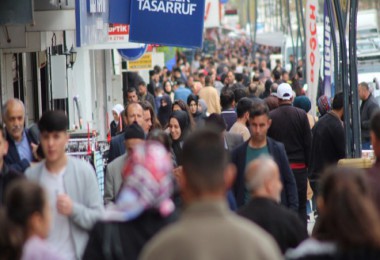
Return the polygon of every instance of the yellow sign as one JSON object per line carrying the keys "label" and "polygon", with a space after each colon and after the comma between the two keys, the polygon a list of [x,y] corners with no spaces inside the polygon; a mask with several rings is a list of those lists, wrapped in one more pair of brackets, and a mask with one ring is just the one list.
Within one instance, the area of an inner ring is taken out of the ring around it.
{"label": "yellow sign", "polygon": [[152,70],[153,68],[153,64],[152,53],[145,53],[140,59],[133,61],[128,61],[127,66],[127,70]]}

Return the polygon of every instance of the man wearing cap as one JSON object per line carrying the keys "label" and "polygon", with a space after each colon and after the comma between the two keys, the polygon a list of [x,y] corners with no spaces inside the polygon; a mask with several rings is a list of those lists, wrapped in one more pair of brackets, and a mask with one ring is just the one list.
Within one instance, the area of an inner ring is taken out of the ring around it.
{"label": "man wearing cap", "polygon": [[128,155],[133,148],[135,146],[140,143],[144,142],[145,136],[143,129],[135,122],[131,125],[127,127],[124,132],[124,142],[125,148],[127,152],[122,155],[118,157],[107,166],[106,175],[105,190],[104,199],[104,203],[107,204],[111,202],[114,202],[122,183],[122,178],[121,173]]}
{"label": "man wearing cap", "polygon": [[306,209],[307,174],[311,144],[311,130],[306,112],[298,108],[292,106],[293,94],[291,86],[287,83],[283,83],[278,86],[277,95],[279,102],[279,107],[270,112],[270,118],[273,120],[268,132],[268,136],[284,144],[291,168],[295,178],[298,192],[299,204],[298,212],[305,224],[307,220]]}

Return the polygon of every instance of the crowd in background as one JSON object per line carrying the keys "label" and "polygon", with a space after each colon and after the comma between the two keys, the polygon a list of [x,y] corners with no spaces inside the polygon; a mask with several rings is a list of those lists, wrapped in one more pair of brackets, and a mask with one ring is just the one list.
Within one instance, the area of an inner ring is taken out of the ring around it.
{"label": "crowd in background", "polygon": [[[338,161],[345,156],[343,93],[337,93],[332,100],[322,95],[318,100],[318,116],[309,114],[311,102],[305,95],[302,62],[290,57],[291,66],[286,70],[278,60],[274,68],[269,68],[269,55],[277,50],[261,45],[252,57],[252,45],[243,41],[223,41],[213,56],[204,56],[196,52],[192,61],[188,63],[185,55],[177,53],[177,65],[170,70],[156,66],[151,73],[150,82],[139,81],[129,86],[125,94],[125,104],[115,104],[112,110],[114,120],[109,125],[110,143],[104,197],[101,198],[94,170],[89,164],[66,154],[68,119],[63,111],[46,111],[35,126],[29,129],[24,128],[25,108],[21,100],[9,99],[4,106],[3,120],[5,127],[0,130],[0,259],[284,259],[378,259],[380,255],[379,185],[380,160],[366,173],[361,170],[336,167]],[[380,112],[368,107],[368,86],[361,82],[360,87],[366,112],[371,114],[365,123],[375,155],[380,159]],[[318,220],[310,237],[307,229],[308,211]]]}

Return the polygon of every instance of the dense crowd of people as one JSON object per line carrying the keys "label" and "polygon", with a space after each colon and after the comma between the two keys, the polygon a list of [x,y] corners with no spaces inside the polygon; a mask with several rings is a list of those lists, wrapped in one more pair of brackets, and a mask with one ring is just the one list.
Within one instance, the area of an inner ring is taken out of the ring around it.
{"label": "dense crowd of people", "polygon": [[[170,71],[166,68],[155,67],[151,74],[150,83],[139,81],[125,92],[125,105],[117,104],[112,108],[113,120],[108,128],[111,138],[105,177],[105,193],[101,197],[94,170],[90,164],[66,154],[68,120],[64,111],[46,111],[35,126],[25,128],[25,107],[19,99],[9,99],[3,107],[4,130],[0,125],[0,259],[266,259],[378,259],[380,255],[380,187],[380,163],[378,159],[369,171],[337,167],[337,162],[345,156],[343,93],[337,93],[332,100],[322,95],[318,100],[318,116],[309,114],[311,103],[303,91],[302,61],[296,62],[292,56],[288,72],[279,61],[274,68],[268,68],[268,58],[273,49],[261,45],[252,60],[252,46],[242,41],[225,41],[213,56],[203,57],[198,52],[190,63],[178,52],[176,66]],[[373,101],[367,84],[362,82],[359,86],[361,99],[362,129],[366,129],[362,141],[370,141],[376,157],[380,159],[380,113]],[[314,193],[311,210],[318,220],[310,237],[307,229],[308,193]]]}

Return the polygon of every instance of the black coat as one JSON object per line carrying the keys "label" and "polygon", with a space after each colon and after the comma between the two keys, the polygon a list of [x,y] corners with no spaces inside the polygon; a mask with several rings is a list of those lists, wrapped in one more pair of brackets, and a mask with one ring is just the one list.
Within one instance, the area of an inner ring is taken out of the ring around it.
{"label": "black coat", "polygon": [[302,222],[296,213],[286,208],[270,199],[264,198],[253,198],[250,202],[239,210],[238,214],[254,222],[270,234],[275,239],[283,254],[289,248],[296,248],[302,241],[308,237],[306,226]]}
{"label": "black coat", "polygon": [[301,109],[292,106],[288,104],[284,104],[275,109],[270,112],[270,118],[272,119],[272,123],[268,131],[267,135],[275,140],[284,144],[288,158],[290,163],[305,163],[307,168],[309,163],[311,142],[312,142],[312,137],[308,118],[306,113]]}
{"label": "black coat", "polygon": [[[267,144],[269,153],[277,164],[280,170],[281,180],[283,185],[283,189],[281,193],[281,204],[289,208],[294,210],[298,210],[298,196],[297,189],[294,176],[290,168],[287,156],[285,151],[284,144],[275,141],[267,136]],[[237,174],[233,188],[233,192],[235,196],[238,208],[244,205],[245,191],[245,177],[246,157],[247,147],[250,140],[248,140],[238,147],[232,152],[232,161],[237,168]]]}
{"label": "black coat", "polygon": [[361,132],[362,140],[364,142],[368,142],[370,139],[370,120],[372,115],[375,111],[379,109],[379,105],[376,100],[373,96],[374,95],[370,94],[367,100],[363,101],[360,107]]}
{"label": "black coat", "polygon": [[96,260],[96,259],[109,260],[111,259],[116,260],[126,259],[130,260],[137,259],[144,245],[158,232],[164,227],[176,220],[176,214],[164,219],[156,210],[148,210],[134,220],[123,222],[99,222],[95,224],[90,234],[88,243],[84,253],[83,259]]}
{"label": "black coat", "polygon": [[315,125],[312,130],[313,136],[310,156],[309,171],[309,175],[311,180],[318,180],[320,175],[326,167],[336,164],[341,159],[345,157],[345,138],[344,129],[341,121],[331,112],[324,114],[320,119]]}

